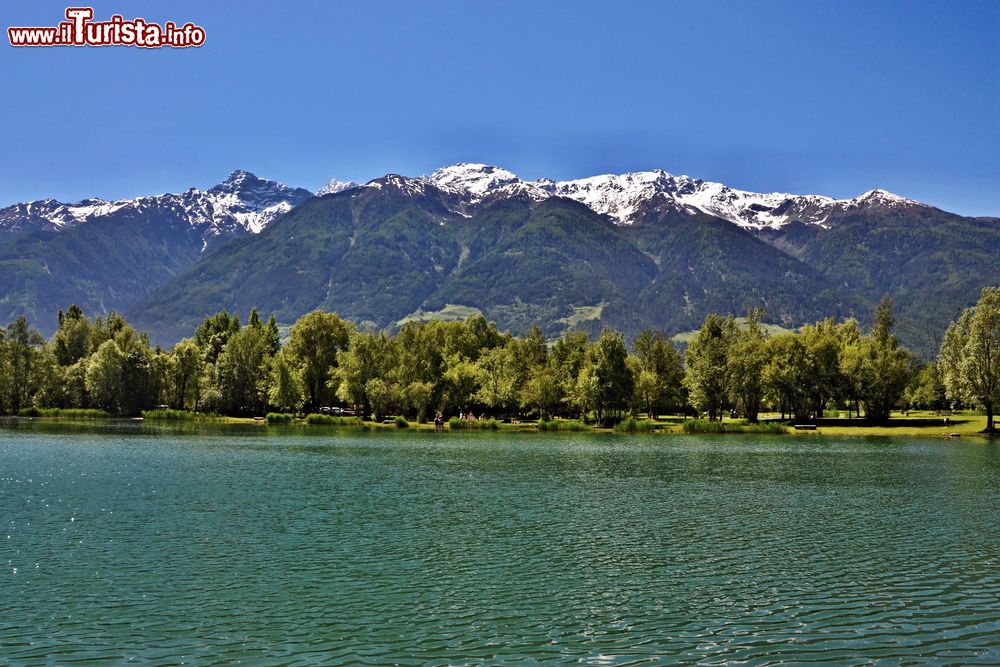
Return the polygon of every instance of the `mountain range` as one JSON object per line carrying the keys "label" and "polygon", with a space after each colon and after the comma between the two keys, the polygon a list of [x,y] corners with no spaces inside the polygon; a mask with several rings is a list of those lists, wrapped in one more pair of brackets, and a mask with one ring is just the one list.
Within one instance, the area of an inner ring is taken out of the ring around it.
{"label": "mountain range", "polygon": [[867,322],[874,303],[885,293],[894,297],[901,338],[925,357],[932,357],[946,324],[987,285],[1000,283],[1000,219],[963,217],[877,188],[851,199],[747,191],[659,170],[565,181],[525,181],[501,167],[459,163],[418,178],[390,174],[362,185],[334,180],[314,194],[238,170],[214,188],[115,201],[89,199],[73,204],[44,200],[0,208],[0,322],[23,314],[44,333],[52,332],[58,311],[75,302],[91,314],[121,310],[165,345],[191,333],[203,317],[224,308],[244,314],[253,306],[287,324],[314,308],[332,309],[370,329],[393,327],[413,319],[461,316],[478,311],[516,333],[537,322],[550,337],[574,327],[596,332],[608,325],[633,334],[648,326],[676,333],[696,327],[708,312],[741,314],[754,305],[767,308],[767,320],[790,328],[825,317],[855,317]]}

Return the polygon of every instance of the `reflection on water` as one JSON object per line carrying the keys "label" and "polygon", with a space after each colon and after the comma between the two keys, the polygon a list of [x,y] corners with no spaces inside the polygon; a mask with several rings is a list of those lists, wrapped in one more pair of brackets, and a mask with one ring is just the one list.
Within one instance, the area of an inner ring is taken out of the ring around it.
{"label": "reflection on water", "polygon": [[348,433],[322,429],[287,429],[279,436],[260,426],[156,426],[134,422],[58,425],[35,423],[0,429],[0,662],[191,662],[428,664],[535,663],[629,664],[826,662],[846,665],[902,656],[923,664],[994,664],[1000,661],[1000,502],[1000,459],[996,445],[978,441],[578,436],[555,434]]}

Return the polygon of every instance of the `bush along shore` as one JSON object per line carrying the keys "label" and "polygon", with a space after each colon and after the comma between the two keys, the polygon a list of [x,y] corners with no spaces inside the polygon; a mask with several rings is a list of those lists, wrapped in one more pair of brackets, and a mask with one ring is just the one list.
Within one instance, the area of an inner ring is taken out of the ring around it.
{"label": "bush along shore", "polygon": [[277,322],[251,311],[246,321],[224,311],[205,319],[193,334],[167,350],[156,346],[115,313],[88,319],[76,305],[59,314],[56,333],[47,341],[21,317],[0,331],[0,414],[31,418],[86,419],[127,416],[167,422],[249,419],[271,426],[291,425],[458,430],[614,431],[621,433],[862,433],[947,431],[946,435],[995,432],[993,412],[1000,398],[1000,288],[985,288],[978,303],[962,312],[945,332],[936,361],[921,360],[897,342],[891,300],[882,299],[867,330],[854,320],[826,320],[770,336],[765,311],[753,310],[744,318],[710,315],[682,348],[663,332],[645,331],[627,343],[622,333],[606,329],[594,341],[583,331],[570,331],[551,341],[534,325],[518,337],[502,331],[478,314],[463,321],[410,322],[393,333],[364,331],[333,313],[311,311],[292,324],[283,340]]}

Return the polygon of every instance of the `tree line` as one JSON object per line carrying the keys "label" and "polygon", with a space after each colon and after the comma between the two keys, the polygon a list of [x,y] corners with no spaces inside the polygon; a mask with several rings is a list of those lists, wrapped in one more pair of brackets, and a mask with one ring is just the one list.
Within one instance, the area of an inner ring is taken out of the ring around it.
{"label": "tree line", "polygon": [[57,330],[47,341],[22,317],[0,331],[0,413],[16,414],[30,408],[94,408],[125,416],[159,406],[232,415],[259,415],[266,411],[308,412],[331,406],[349,406],[376,420],[400,414],[422,421],[432,412],[485,414],[491,416],[581,417],[609,425],[628,415],[700,412],[715,420],[733,412],[752,423],[766,410],[803,423],[835,410],[884,422],[894,408],[982,407],[991,430],[1000,387],[1000,288],[986,288],[976,306],[968,309],[947,329],[936,363],[923,363],[897,341],[890,299],[883,299],[867,332],[854,320],[824,320],[792,332],[768,335],[759,309],[740,319],[710,314],[682,351],[665,333],[646,330],[627,345],[623,334],[606,328],[596,340],[577,330],[548,342],[537,325],[518,338],[502,331],[478,314],[464,321],[409,322],[394,333],[364,331],[333,313],[313,311],[296,320],[284,340],[273,316],[264,321],[254,309],[245,322],[225,311],[206,318],[192,335],[165,351],[115,313],[89,318],[75,305],[59,313]]}

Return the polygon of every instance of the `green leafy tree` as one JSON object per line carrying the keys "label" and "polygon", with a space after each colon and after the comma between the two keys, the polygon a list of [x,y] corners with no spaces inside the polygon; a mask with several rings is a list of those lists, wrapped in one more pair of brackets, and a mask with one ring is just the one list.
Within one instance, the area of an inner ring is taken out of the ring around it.
{"label": "green leafy tree", "polygon": [[766,351],[766,336],[761,322],[764,312],[756,308],[748,314],[745,326],[732,331],[729,348],[726,354],[726,367],[728,389],[734,401],[747,420],[753,423],[757,423],[764,392],[764,368],[767,362]]}
{"label": "green leafy tree", "polygon": [[274,314],[271,314],[264,326],[264,334],[268,350],[268,355],[274,357],[281,349],[280,335],[279,330]]}
{"label": "green leafy tree", "polygon": [[427,409],[430,404],[434,389],[433,385],[427,382],[414,381],[410,383],[403,389],[401,398],[403,402],[415,417],[418,423],[422,423],[426,420]]}
{"label": "green leafy tree", "polygon": [[175,368],[178,360],[173,355],[157,346],[151,353],[151,384],[150,391],[155,405],[165,404],[172,400],[174,393],[173,381],[176,374]]}
{"label": "green leafy tree", "polygon": [[354,332],[350,334],[348,346],[337,354],[337,364],[328,381],[328,387],[335,389],[337,397],[344,402],[361,409],[364,414],[371,413],[371,405],[366,389],[368,382],[374,379],[386,379],[396,363],[396,344],[383,333],[377,334]]}
{"label": "green leafy tree", "polygon": [[513,338],[506,342],[504,347],[508,352],[506,359],[506,364],[509,369],[508,376],[512,383],[512,393],[517,394],[528,380],[547,366],[548,360],[548,347],[542,331],[537,325],[532,325],[521,338]]}
{"label": "green leafy tree", "polygon": [[124,355],[114,340],[106,340],[88,360],[86,370],[86,385],[88,393],[92,398],[94,405],[115,412],[120,411],[123,377]]}
{"label": "green leafy tree", "polygon": [[637,403],[642,404],[651,418],[655,418],[661,408],[666,404],[676,407],[682,403],[683,362],[680,354],[665,333],[645,329],[633,342],[635,365],[633,372],[636,387]]}
{"label": "green leafy tree", "polygon": [[537,367],[521,389],[521,402],[525,407],[537,409],[543,418],[551,418],[562,403],[565,395],[563,386],[557,374],[551,366]]}
{"label": "green leafy tree", "polygon": [[1000,287],[987,287],[982,292],[979,300],[975,306],[965,310],[959,318],[948,327],[943,340],[938,361],[938,367],[949,399],[981,406],[986,413],[986,432],[996,432],[994,413],[1000,402]]}
{"label": "green leafy tree", "polygon": [[580,331],[572,331],[566,333],[557,340],[553,346],[550,356],[550,366],[560,387],[561,403],[569,405],[574,405],[579,409],[580,404],[577,400],[577,385],[581,371],[587,362],[588,352],[588,336],[586,332]]}
{"label": "green leafy tree", "polygon": [[943,409],[946,405],[946,392],[936,364],[929,363],[921,366],[919,370],[914,376],[904,393],[904,400],[910,408],[919,409]]}
{"label": "green leafy tree", "polygon": [[400,387],[407,387],[415,383],[431,385],[432,394],[426,405],[443,406],[445,387],[443,376],[445,368],[446,330],[453,327],[454,323],[432,322],[407,323],[398,333],[395,339],[398,357],[391,374]]}
{"label": "green leafy tree", "polygon": [[806,384],[804,388],[811,402],[810,409],[812,413],[821,418],[826,405],[849,394],[849,383],[844,375],[842,366],[843,334],[835,321],[828,319],[801,328],[800,335],[805,350],[807,371],[805,377]]}
{"label": "green leafy tree", "polygon": [[62,398],[53,406],[72,408],[85,408],[93,405],[86,383],[86,373],[89,361],[89,357],[65,367],[61,367],[62,373],[60,394]]}
{"label": "green leafy tree", "polygon": [[288,360],[285,353],[279,352],[273,359],[272,364],[270,386],[268,396],[269,403],[280,411],[296,411],[302,407],[304,394],[303,382],[295,368]]}
{"label": "green leafy tree", "polygon": [[892,311],[892,303],[888,297],[884,297],[876,310],[875,319],[871,332],[845,354],[851,384],[856,387],[868,418],[875,421],[888,421],[892,408],[898,404],[914,371],[915,363],[913,356],[904,348],[900,346],[892,331],[895,321]]}
{"label": "green leafy tree", "polygon": [[117,414],[136,415],[155,404],[152,356],[147,340],[126,325],[125,329],[117,329],[114,337],[104,341],[87,361],[85,378],[86,388],[96,406]]}
{"label": "green leafy tree", "polygon": [[91,326],[78,306],[74,304],[64,314],[60,311],[58,321],[58,326],[52,340],[55,356],[60,366],[69,366],[79,361],[88,355],[89,349],[89,340],[91,333]]}
{"label": "green leafy tree", "polygon": [[701,328],[688,345],[686,359],[687,363],[685,381],[692,403],[701,410],[707,412],[710,419],[722,419],[723,411],[729,390],[729,378],[728,365],[731,346],[736,330],[733,318],[722,318],[710,313]]}
{"label": "green leafy tree", "polygon": [[517,370],[515,363],[516,351],[512,346],[507,346],[489,349],[482,352],[476,363],[479,374],[479,389],[474,398],[494,411],[505,409],[515,401],[516,393],[516,385],[519,379],[515,374]]}
{"label": "green leafy tree", "polygon": [[0,399],[0,406],[13,413],[30,404],[33,396],[40,386],[40,377],[43,371],[43,348],[45,341],[39,332],[30,327],[23,315],[7,327],[0,339],[0,386],[3,390]]}
{"label": "green leafy tree", "polygon": [[184,410],[188,405],[197,408],[200,397],[200,386],[199,379],[204,370],[204,361],[201,350],[193,339],[185,338],[180,341],[173,347],[172,354],[175,363],[170,367],[172,375],[170,384],[172,391],[171,406]]}
{"label": "green leafy tree", "polygon": [[634,407],[633,412],[637,411],[639,406],[642,406],[650,417],[655,419],[657,411],[656,407],[660,401],[662,392],[659,378],[655,372],[643,368],[635,357],[629,357],[630,366],[634,379]]}
{"label": "green leafy tree", "polygon": [[840,388],[838,393],[849,406],[853,406],[855,414],[860,418],[860,397],[865,387],[860,383],[864,380],[857,371],[860,358],[858,353],[862,337],[862,333],[857,321],[852,318],[837,325],[835,331],[838,343],[838,349]]}
{"label": "green leafy tree", "polygon": [[113,339],[121,342],[122,336],[130,336],[136,333],[121,314],[111,311],[103,319],[99,316],[94,318],[91,328],[91,332],[88,342],[88,354],[94,353],[105,341]]}
{"label": "green leafy tree", "polygon": [[225,411],[235,414],[259,414],[265,407],[269,390],[270,368],[269,345],[264,327],[258,321],[258,326],[246,325],[230,336],[216,362],[216,384],[222,396]]}
{"label": "green leafy tree", "polygon": [[195,332],[194,341],[203,352],[206,364],[214,364],[224,348],[230,337],[240,330],[240,322],[238,317],[224,310],[205,319]]}
{"label": "green leafy tree", "polygon": [[800,423],[808,421],[811,416],[811,406],[808,356],[805,344],[797,334],[788,333],[772,337],[767,340],[764,353],[766,361],[763,371],[763,380],[766,394],[780,407],[783,419],[789,413]]}
{"label": "green leafy tree", "polygon": [[475,397],[480,388],[481,373],[475,362],[468,359],[461,355],[456,354],[446,360],[446,367],[442,379],[444,400],[448,409],[453,412],[470,408]]}
{"label": "green leafy tree", "polygon": [[32,399],[34,404],[39,407],[70,407],[67,402],[65,379],[65,368],[59,365],[54,351],[54,347],[51,343],[39,349],[37,360],[37,369],[35,373],[35,381],[36,389]]}
{"label": "green leafy tree", "polygon": [[618,420],[627,406],[634,389],[632,376],[627,365],[627,352],[623,337],[620,333],[605,329],[595,343],[589,350],[589,359],[591,371],[597,383],[597,390],[594,407],[599,421],[606,422]]}
{"label": "green leafy tree", "polygon": [[354,327],[335,314],[315,310],[299,318],[292,326],[286,348],[290,360],[298,369],[306,389],[306,404],[312,409],[331,403],[336,395],[336,387],[331,387],[330,382],[331,373],[337,366],[338,353],[347,349]]}
{"label": "green leafy tree", "polygon": [[[581,367],[569,398],[585,419],[589,412],[597,410],[601,399],[601,391],[600,380],[593,365],[589,361]],[[599,420],[603,417],[599,412],[597,416]]]}
{"label": "green leafy tree", "polygon": [[374,378],[365,383],[365,392],[372,409],[373,419],[377,422],[382,422],[392,409],[396,402],[397,398],[397,391],[395,385],[381,378]]}

